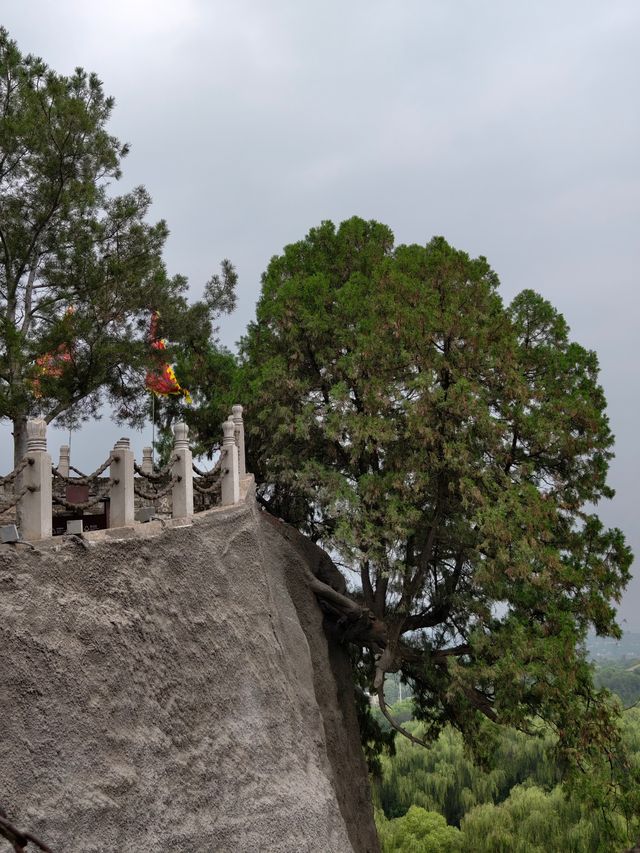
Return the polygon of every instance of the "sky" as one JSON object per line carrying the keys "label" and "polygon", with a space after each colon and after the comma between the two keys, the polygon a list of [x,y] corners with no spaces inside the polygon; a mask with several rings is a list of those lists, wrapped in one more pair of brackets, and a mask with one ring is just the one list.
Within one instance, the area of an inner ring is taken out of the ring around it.
{"label": "sky", "polygon": [[[239,272],[239,307],[221,328],[221,339],[232,348],[253,316],[262,274],[271,256],[327,218],[337,223],[355,214],[389,224],[399,243],[426,242],[436,233],[473,255],[485,255],[499,276],[505,301],[526,287],[540,292],[565,315],[575,340],[598,353],[617,450],[609,478],[618,495],[597,508],[606,523],[623,528],[634,551],[640,555],[636,485],[640,477],[638,367],[640,236],[640,4],[635,0],[538,0],[534,3],[510,0],[322,0],[112,0],[108,4],[78,0],[0,0],[0,20],[24,52],[36,53],[58,72],[69,73],[78,65],[97,73],[116,102],[110,131],[131,145],[118,191],[143,183],[154,198],[152,217],[166,219],[171,232],[165,255],[169,271],[188,275],[194,299],[223,257],[230,258]],[[73,462],[92,471],[124,431],[106,417],[72,436]],[[640,630],[640,570],[623,599],[620,615],[629,629]],[[10,469],[9,431],[0,431],[0,471]],[[137,454],[151,439],[150,429],[131,435]],[[50,448],[54,456],[66,435],[50,430]]]}

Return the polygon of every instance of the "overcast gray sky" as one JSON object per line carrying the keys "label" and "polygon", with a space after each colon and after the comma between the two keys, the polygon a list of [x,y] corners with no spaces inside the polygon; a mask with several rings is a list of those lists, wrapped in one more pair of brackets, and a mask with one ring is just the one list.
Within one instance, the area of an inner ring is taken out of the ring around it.
{"label": "overcast gray sky", "polygon": [[[232,346],[253,316],[261,273],[271,256],[326,218],[338,222],[354,214],[388,223],[399,242],[424,242],[437,233],[471,254],[485,254],[500,277],[505,300],[527,286],[540,292],[565,314],[576,340],[598,352],[617,445],[610,478],[618,496],[599,509],[606,522],[622,527],[636,553],[640,553],[636,488],[640,477],[638,377],[640,234],[640,4],[635,0],[437,0],[224,0],[55,0],[0,0],[0,20],[24,52],[40,54],[57,72],[70,73],[77,64],[97,72],[116,101],[111,131],[133,146],[124,166],[122,189],[144,183],[154,197],[154,216],[167,219],[171,230],[166,256],[170,271],[187,274],[195,297],[222,257],[230,257],[240,273],[240,309],[222,328],[223,341]],[[73,455],[78,466],[93,469],[123,430],[105,420],[73,436]],[[620,612],[628,627],[640,631],[640,578],[633,581]],[[9,470],[9,430],[1,432],[0,471]],[[134,443],[138,452],[151,436],[137,433]],[[62,438],[54,433],[49,443],[55,455]]]}

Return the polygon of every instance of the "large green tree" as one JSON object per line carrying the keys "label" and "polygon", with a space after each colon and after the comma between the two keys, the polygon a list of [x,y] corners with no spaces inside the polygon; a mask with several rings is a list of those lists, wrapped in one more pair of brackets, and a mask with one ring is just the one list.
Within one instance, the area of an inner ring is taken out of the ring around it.
{"label": "large green tree", "polygon": [[272,259],[265,274],[256,319],[243,343],[250,469],[257,473],[260,500],[271,510],[326,546],[351,580],[349,596],[313,584],[342,637],[361,647],[383,709],[385,673],[398,671],[412,683],[417,712],[432,736],[449,720],[477,746],[483,742],[483,718],[533,731],[541,717],[555,730],[561,754],[569,766],[586,770],[616,741],[613,711],[594,686],[582,645],[590,625],[600,634],[619,635],[614,606],[629,578],[630,552],[619,529],[606,529],[592,508],[612,493],[605,480],[613,446],[595,354],[571,340],[565,319],[541,296],[526,290],[506,306],[500,297],[498,278],[483,257],[473,259],[437,237],[426,245],[396,245],[388,227],[354,218],[336,228],[328,221]]}
{"label": "large green tree", "polygon": [[113,106],[97,77],[78,68],[69,78],[55,73],[36,57],[23,55],[4,29],[0,33],[0,418],[12,420],[16,463],[25,454],[26,418],[33,415],[70,423],[96,414],[106,397],[117,418],[135,420],[146,416],[148,397],[141,393],[149,360],[148,330],[151,311],[161,311],[161,333],[172,340],[206,341],[211,334],[211,304],[224,295],[212,278],[204,302],[190,307],[186,300],[186,281],[182,276],[168,277],[161,255],[168,232],[165,222],[148,223],[150,197],[142,186],[119,197],[110,192],[110,184],[120,176],[120,165],[128,150],[106,129]]}

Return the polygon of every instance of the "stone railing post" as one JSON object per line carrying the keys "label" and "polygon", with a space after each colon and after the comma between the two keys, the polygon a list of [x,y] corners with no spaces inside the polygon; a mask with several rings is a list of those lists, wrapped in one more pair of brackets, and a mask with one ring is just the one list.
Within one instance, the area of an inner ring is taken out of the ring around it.
{"label": "stone railing post", "polygon": [[235,425],[233,420],[229,419],[222,424],[224,434],[222,450],[223,457],[221,463],[222,470],[221,489],[221,502],[223,506],[233,505],[239,502],[239,474],[238,451],[235,441]]}
{"label": "stone railing post", "polygon": [[134,454],[130,447],[130,442],[128,438],[121,438],[116,443],[112,452],[113,458],[110,467],[110,477],[112,481],[110,489],[110,521],[109,526],[113,528],[126,526],[134,524]]}
{"label": "stone railing post", "polygon": [[188,438],[188,426],[184,423],[177,423],[174,427],[174,455],[175,459],[172,469],[172,476],[179,478],[172,488],[172,518],[187,518],[193,516],[193,482],[192,453],[189,447]]}
{"label": "stone railing post", "polygon": [[242,480],[246,475],[245,444],[243,416],[243,406],[238,404],[232,407],[232,413],[231,418],[235,424],[234,432],[235,442],[238,449],[238,464],[239,476]]}
{"label": "stone railing post", "polygon": [[69,477],[70,463],[70,448],[67,444],[60,447],[59,460],[57,468],[59,474],[65,477]]}
{"label": "stone railing post", "polygon": [[52,461],[46,445],[46,421],[39,419],[27,421],[27,457],[29,462],[22,475],[21,488],[29,487],[19,502],[18,513],[22,537],[28,541],[48,538],[52,536]]}
{"label": "stone railing post", "polygon": [[142,462],[140,467],[144,474],[153,474],[153,452],[151,447],[144,447],[142,451]]}

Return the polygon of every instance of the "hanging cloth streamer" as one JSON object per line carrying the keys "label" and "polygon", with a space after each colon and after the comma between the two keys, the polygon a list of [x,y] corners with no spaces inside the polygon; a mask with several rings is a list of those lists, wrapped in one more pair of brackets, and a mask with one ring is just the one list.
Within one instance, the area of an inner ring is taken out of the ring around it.
{"label": "hanging cloth streamer", "polygon": [[[181,386],[171,365],[166,362],[159,355],[157,366],[147,372],[145,383],[147,389],[159,396],[181,396],[186,404],[191,404],[192,400],[189,390]],[[166,340],[158,337],[158,330],[159,312],[154,311],[152,315],[149,332],[150,347],[157,353],[162,353],[166,348]]]}

